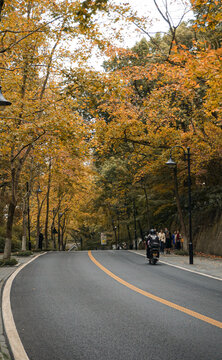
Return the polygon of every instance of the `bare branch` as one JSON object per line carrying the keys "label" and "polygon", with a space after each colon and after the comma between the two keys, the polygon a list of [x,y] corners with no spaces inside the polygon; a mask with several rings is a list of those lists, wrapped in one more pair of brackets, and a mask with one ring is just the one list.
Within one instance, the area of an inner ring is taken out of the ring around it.
{"label": "bare branch", "polygon": [[167,23],[169,23],[169,19],[165,16],[159,7],[159,5],[158,5],[156,0],[153,0],[156,7],[158,11],[163,18]]}
{"label": "bare branch", "polygon": [[[0,34],[4,34],[8,33],[17,34],[28,33],[32,33],[33,31],[34,30],[19,31],[15,31],[7,29],[3,31],[0,31]],[[40,32],[42,32],[41,30]]]}

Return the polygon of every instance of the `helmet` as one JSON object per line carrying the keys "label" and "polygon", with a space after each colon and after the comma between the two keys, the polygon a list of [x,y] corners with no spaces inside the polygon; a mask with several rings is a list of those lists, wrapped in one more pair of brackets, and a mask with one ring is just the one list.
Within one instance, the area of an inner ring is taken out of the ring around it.
{"label": "helmet", "polygon": [[151,229],[150,232],[151,235],[155,235],[156,233],[155,229]]}

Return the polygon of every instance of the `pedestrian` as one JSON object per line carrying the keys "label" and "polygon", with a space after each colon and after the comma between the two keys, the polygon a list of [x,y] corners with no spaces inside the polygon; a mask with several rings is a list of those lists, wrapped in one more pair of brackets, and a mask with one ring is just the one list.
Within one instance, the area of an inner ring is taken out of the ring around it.
{"label": "pedestrian", "polygon": [[179,250],[181,249],[181,236],[179,230],[177,230],[176,237],[176,249]]}
{"label": "pedestrian", "polygon": [[180,239],[181,245],[181,249],[183,250],[184,239],[181,235],[181,241]]}
{"label": "pedestrian", "polygon": [[169,254],[170,254],[171,246],[172,248],[171,241],[171,235],[170,231],[166,228],[165,228],[166,244],[166,253]]}
{"label": "pedestrian", "polygon": [[174,250],[176,246],[176,231],[174,231],[174,233],[172,235],[172,246]]}
{"label": "pedestrian", "polygon": [[159,233],[158,232],[158,236],[160,241],[160,251],[163,255],[164,254],[164,250],[166,241],[166,237],[165,234],[162,229],[161,229]]}

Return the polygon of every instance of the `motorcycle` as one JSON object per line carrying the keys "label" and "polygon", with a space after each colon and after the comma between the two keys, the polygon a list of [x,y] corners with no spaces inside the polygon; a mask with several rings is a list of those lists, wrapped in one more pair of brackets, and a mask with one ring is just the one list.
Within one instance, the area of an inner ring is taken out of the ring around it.
{"label": "motorcycle", "polygon": [[147,252],[147,257],[149,261],[149,264],[153,264],[154,265],[158,262],[160,254],[160,242],[157,236],[151,236],[148,241]]}

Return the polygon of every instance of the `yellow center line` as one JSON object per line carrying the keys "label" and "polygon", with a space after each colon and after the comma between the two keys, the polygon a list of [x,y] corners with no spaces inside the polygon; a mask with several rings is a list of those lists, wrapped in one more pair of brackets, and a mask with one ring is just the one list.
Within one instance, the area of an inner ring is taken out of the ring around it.
{"label": "yellow center line", "polygon": [[165,305],[169,307],[177,310],[187,314],[193,317],[203,321],[220,328],[222,329],[222,322],[213,319],[196,312],[176,304],[154,295],[135,286],[129,283],[117,276],[106,268],[94,258],[91,252],[92,251],[88,251],[88,255],[92,262],[108,275],[114,279],[118,282],[132,290],[145,296],[146,297],[156,301]]}

